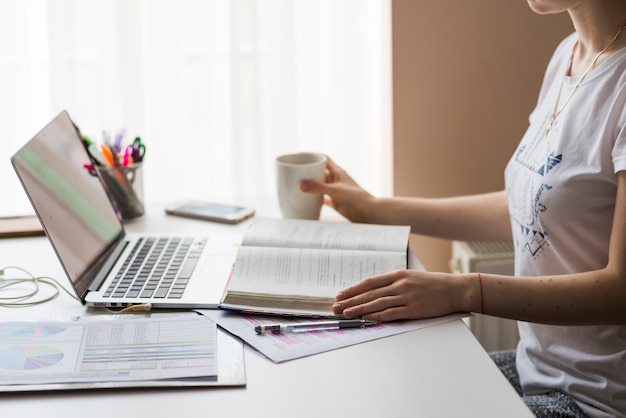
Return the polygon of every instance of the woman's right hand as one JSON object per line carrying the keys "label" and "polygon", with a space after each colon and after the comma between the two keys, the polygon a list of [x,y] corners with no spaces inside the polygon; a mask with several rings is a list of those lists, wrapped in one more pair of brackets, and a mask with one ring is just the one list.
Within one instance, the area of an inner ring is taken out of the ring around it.
{"label": "woman's right hand", "polygon": [[364,223],[373,222],[373,217],[372,204],[375,202],[376,198],[359,186],[346,171],[329,158],[327,156],[326,171],[326,181],[322,182],[311,180],[304,180],[300,183],[300,187],[303,192],[318,194],[324,194],[324,204],[333,208],[342,215],[351,221]]}

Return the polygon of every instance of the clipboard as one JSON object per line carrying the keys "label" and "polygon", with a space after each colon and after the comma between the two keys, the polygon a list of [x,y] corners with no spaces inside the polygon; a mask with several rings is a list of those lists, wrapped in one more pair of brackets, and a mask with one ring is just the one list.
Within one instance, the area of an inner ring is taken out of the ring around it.
{"label": "clipboard", "polygon": [[[242,341],[228,333],[223,329],[217,326],[217,377],[202,378],[202,377],[170,379],[126,381],[113,381],[66,383],[25,384],[21,385],[0,385],[0,394],[5,393],[77,390],[100,389],[159,388],[219,387],[242,387],[246,385],[246,378],[244,360],[244,345]],[[183,315],[190,313],[179,313]]]}

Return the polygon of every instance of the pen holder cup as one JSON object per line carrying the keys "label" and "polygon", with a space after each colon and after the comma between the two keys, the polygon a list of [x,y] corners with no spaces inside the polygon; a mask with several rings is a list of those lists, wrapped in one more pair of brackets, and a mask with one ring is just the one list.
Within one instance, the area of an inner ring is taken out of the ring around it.
{"label": "pen holder cup", "polygon": [[100,178],[104,185],[110,200],[121,221],[125,221],[141,217],[145,211],[143,201],[143,170],[141,162],[127,166],[121,166],[107,167],[101,166],[97,167],[97,171]]}

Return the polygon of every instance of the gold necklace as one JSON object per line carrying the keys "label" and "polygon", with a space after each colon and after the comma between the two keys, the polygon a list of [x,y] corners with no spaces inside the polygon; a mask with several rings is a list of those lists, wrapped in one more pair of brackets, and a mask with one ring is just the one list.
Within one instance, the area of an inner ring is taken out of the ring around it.
{"label": "gold necklace", "polygon": [[[544,138],[547,138],[555,120],[561,113],[567,105],[575,92],[587,75],[595,66],[599,58],[614,44],[626,27],[626,23],[620,27],[615,35],[612,39],[596,56],[581,76],[564,102],[562,106],[558,109],[558,105],[561,94],[565,77],[562,80],[553,111],[545,131]],[[572,62],[574,53],[574,48],[572,51],[572,56],[570,59],[570,67]]]}

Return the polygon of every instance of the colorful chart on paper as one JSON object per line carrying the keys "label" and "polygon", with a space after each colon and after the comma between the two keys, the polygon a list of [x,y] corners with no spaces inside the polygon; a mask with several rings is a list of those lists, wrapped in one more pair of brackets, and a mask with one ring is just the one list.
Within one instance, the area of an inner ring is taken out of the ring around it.
{"label": "colorful chart on paper", "polygon": [[64,356],[64,353],[53,347],[34,345],[19,346],[11,347],[0,350],[0,369],[7,370],[31,370],[45,368],[55,364],[62,360]]}
{"label": "colorful chart on paper", "polygon": [[217,325],[212,321],[195,313],[188,315],[178,314],[134,317],[98,316],[45,321],[0,322],[0,386],[6,386],[92,382],[103,382],[153,380],[185,378],[200,378],[213,381],[217,379],[216,345]]}
{"label": "colorful chart on paper", "polygon": [[22,326],[12,326],[8,325],[6,326],[0,326],[0,338],[12,336],[15,337],[19,337],[31,339],[32,338],[42,338],[58,334],[66,330],[68,327],[48,326],[35,326],[37,325],[30,326],[26,325]]}

